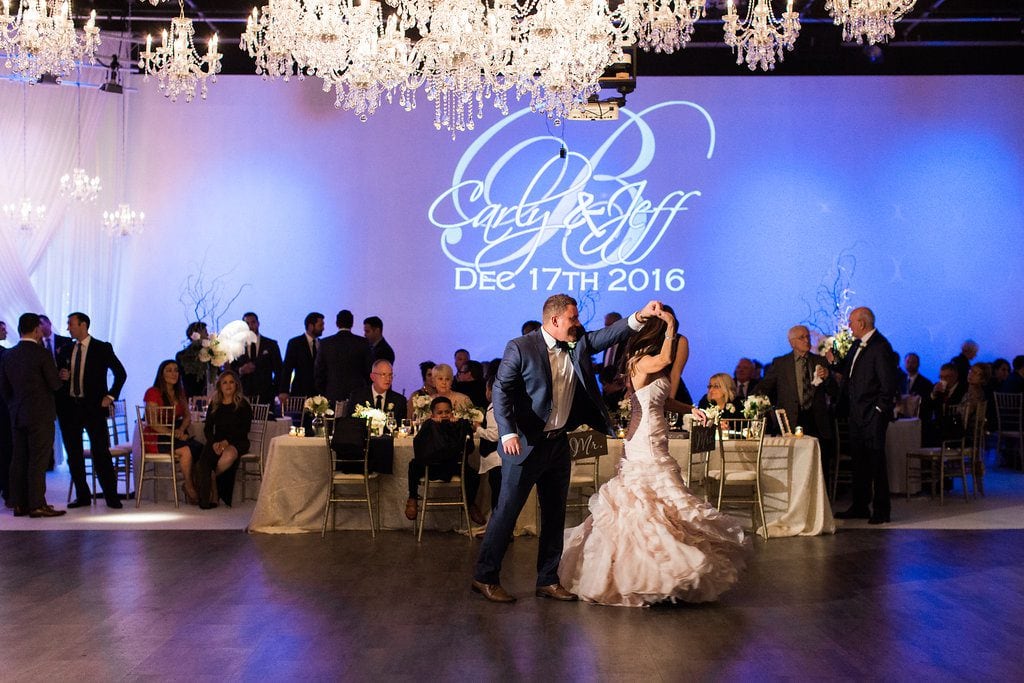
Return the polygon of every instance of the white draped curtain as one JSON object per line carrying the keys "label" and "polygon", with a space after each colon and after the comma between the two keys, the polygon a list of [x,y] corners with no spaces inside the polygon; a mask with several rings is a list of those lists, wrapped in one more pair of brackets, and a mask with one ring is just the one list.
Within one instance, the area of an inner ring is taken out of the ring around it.
{"label": "white draped curtain", "polygon": [[[33,203],[48,207],[42,226],[31,232],[21,230],[4,216],[0,216],[0,319],[8,323],[9,345],[17,337],[16,326],[19,315],[27,311],[47,313],[58,330],[63,330],[67,313],[80,310],[91,316],[93,335],[108,340],[115,333],[121,250],[127,246],[103,232],[102,211],[115,209],[122,197],[121,146],[122,95],[109,94],[94,88],[21,83],[0,79],[0,168],[3,174],[0,204],[17,203],[26,194]],[[77,159],[90,176],[100,175],[103,188],[96,202],[84,204],[60,196],[60,177],[76,167]],[[79,105],[81,118],[80,150],[76,152]],[[23,162],[23,144],[27,153]]]}

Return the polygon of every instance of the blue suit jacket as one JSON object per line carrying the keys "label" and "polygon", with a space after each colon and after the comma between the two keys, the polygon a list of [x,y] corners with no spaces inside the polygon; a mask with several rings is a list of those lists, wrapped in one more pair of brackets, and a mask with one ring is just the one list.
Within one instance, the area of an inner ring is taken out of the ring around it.
{"label": "blue suit jacket", "polygon": [[[511,340],[507,345],[493,385],[492,401],[499,435],[518,434],[521,444],[519,456],[508,456],[499,444],[499,454],[516,465],[525,460],[543,437],[544,427],[552,411],[552,375],[547,348],[541,330]],[[573,369],[577,380],[576,399],[587,399],[593,404],[592,408],[602,417],[603,423],[589,426],[609,433],[611,429],[610,419],[599,392],[592,367],[591,356],[629,337],[633,333],[626,318],[606,328],[584,334],[571,352]],[[586,395],[580,396],[581,388]]]}

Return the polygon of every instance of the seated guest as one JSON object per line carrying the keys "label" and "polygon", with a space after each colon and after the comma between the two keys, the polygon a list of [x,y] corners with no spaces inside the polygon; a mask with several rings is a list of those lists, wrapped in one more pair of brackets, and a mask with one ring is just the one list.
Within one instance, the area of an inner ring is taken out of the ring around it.
{"label": "seated guest", "polygon": [[985,407],[987,419],[994,425],[996,420],[995,409],[995,403],[990,384],[991,380],[991,365],[987,363],[978,363],[971,366],[967,379],[967,388],[962,400],[961,405],[969,406],[973,409],[981,405]]}
{"label": "seated guest", "polygon": [[991,378],[989,383],[989,387],[991,392],[1001,391],[1004,385],[1011,375],[1012,372],[1010,362],[1004,358],[997,358],[991,365]]}
{"label": "seated guest", "polygon": [[433,367],[432,374],[435,391],[434,397],[443,397],[448,398],[452,405],[455,412],[472,407],[473,403],[469,397],[452,389],[454,376],[451,366],[442,363]]}
{"label": "seated guest", "polygon": [[[242,394],[240,382],[236,373],[227,369],[218,377],[207,415],[204,430],[206,442],[196,467],[196,486],[201,510],[216,507],[218,497],[230,507],[239,457],[248,451],[250,445],[248,436],[252,420],[252,408]],[[216,491],[211,490],[216,477]]]}
{"label": "seated guest", "polygon": [[920,359],[917,353],[911,352],[904,357],[904,364],[906,371],[906,381],[901,388],[903,395],[913,395],[920,396],[923,402],[929,398],[934,385],[931,381],[919,373],[920,365]]}
{"label": "seated guest", "polygon": [[1012,364],[1012,373],[1003,384],[1000,389],[1001,392],[1010,393],[1024,393],[1024,355],[1019,355],[1014,357]]}
{"label": "seated guest", "polygon": [[[455,420],[452,402],[448,397],[439,396],[431,402],[431,418],[422,425],[414,438],[414,458],[409,464],[408,473],[409,495],[405,511],[406,518],[413,521],[418,515],[419,481],[424,475],[427,465],[431,468],[431,481],[449,481],[461,471],[463,459],[472,451],[472,441],[467,442],[467,437],[472,435],[472,426],[464,420]],[[473,473],[476,481],[471,484],[470,470],[466,469],[466,486],[468,499],[471,485],[474,497],[479,485],[479,476]]]}
{"label": "seated guest", "polygon": [[485,406],[487,401],[486,396],[486,383],[484,379],[483,367],[481,363],[472,359],[464,363],[453,384],[453,390],[467,395],[474,406]]}
{"label": "seated guest", "polygon": [[734,371],[735,383],[735,387],[734,394],[735,400],[741,404],[749,396],[755,393],[755,389],[759,381],[755,376],[755,366],[752,360],[748,358],[740,358]]}
{"label": "seated guest", "polygon": [[[202,451],[202,445],[188,435],[191,417],[179,367],[175,360],[164,360],[159,366],[153,385],[145,392],[144,400],[147,410],[162,407],[174,407],[175,420],[174,437],[176,446],[175,453],[178,457],[184,481],[182,487],[188,504],[198,504],[198,494],[193,481],[193,469],[194,455]],[[162,442],[157,434],[168,434],[169,430],[162,427],[147,425],[143,431],[144,447],[147,453],[167,453],[169,441]]]}
{"label": "seated guest", "polygon": [[411,420],[416,418],[415,409],[416,399],[424,397],[428,397],[432,398],[436,392],[433,377],[433,368],[437,365],[432,361],[424,361],[419,364],[423,383],[421,387],[412,393],[408,402],[408,416]]}
{"label": "seated guest", "polygon": [[205,397],[207,393],[207,387],[209,364],[199,360],[199,354],[202,348],[202,341],[209,337],[206,323],[199,321],[188,324],[186,331],[187,345],[175,355],[175,360],[178,365],[187,397]]}
{"label": "seated guest", "polygon": [[393,378],[393,370],[392,365],[389,361],[381,359],[374,363],[370,374],[371,386],[356,389],[350,396],[345,408],[346,416],[351,416],[357,405],[364,405],[379,409],[386,413],[393,413],[399,421],[407,414],[406,398],[391,389]]}
{"label": "seated guest", "polygon": [[952,358],[950,362],[956,367],[958,373],[958,377],[961,382],[966,382],[967,375],[972,362],[976,357],[979,351],[979,346],[974,340],[968,339],[962,345],[960,354]]}
{"label": "seated guest", "polygon": [[721,411],[720,418],[725,419],[735,419],[742,418],[742,405],[736,403],[735,385],[731,377],[726,373],[718,373],[711,376],[707,386],[707,392],[699,401],[698,408],[706,408],[714,405]]}
{"label": "seated guest", "polygon": [[941,440],[945,417],[952,407],[959,405],[962,401],[967,388],[965,383],[960,382],[956,366],[952,363],[946,363],[941,366],[939,374],[939,381],[934,384],[933,389],[929,397],[930,414],[927,421],[923,421],[922,427],[923,431],[922,440],[925,445],[932,446],[937,446]]}

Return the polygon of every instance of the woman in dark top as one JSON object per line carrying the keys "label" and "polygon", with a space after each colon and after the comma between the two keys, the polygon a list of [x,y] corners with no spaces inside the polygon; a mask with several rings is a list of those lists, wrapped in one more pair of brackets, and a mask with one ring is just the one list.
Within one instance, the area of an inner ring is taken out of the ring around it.
{"label": "woman in dark top", "polygon": [[[250,444],[248,437],[252,420],[252,408],[242,394],[239,378],[233,370],[226,370],[218,377],[204,427],[206,445],[200,457],[197,467],[197,486],[201,509],[216,507],[218,495],[227,505],[231,505],[236,472],[240,455],[248,452]],[[217,492],[211,490],[215,476]]]}

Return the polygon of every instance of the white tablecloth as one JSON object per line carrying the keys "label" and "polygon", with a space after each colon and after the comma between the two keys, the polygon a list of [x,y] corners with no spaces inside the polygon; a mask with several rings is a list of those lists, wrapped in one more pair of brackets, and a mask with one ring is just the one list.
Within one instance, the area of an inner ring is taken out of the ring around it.
{"label": "white tablecloth", "polygon": [[[921,444],[921,421],[917,418],[906,418],[897,420],[888,425],[886,437],[886,454],[889,488],[891,493],[907,493],[906,453],[910,450],[920,448]],[[909,493],[914,494],[921,490],[920,477],[912,475],[909,484]],[[919,470],[919,461],[913,464],[912,468]]]}
{"label": "white tablecloth", "polygon": [[[277,436],[288,433],[292,423],[290,418],[278,418],[274,420],[269,420],[263,442],[261,454],[265,463],[270,441]],[[138,423],[136,423],[132,444],[132,464],[135,482],[137,488],[141,475],[142,440]],[[204,424],[203,420],[193,420],[189,426],[189,434],[201,442],[205,443]],[[173,494],[168,480],[159,480],[155,482],[158,489],[158,500],[173,500]],[[152,501],[151,488],[153,484],[147,483],[143,496]]]}
{"label": "white tablecloth", "polygon": [[[331,469],[326,443],[322,438],[284,436],[270,440],[260,494],[248,527],[249,532],[268,533],[320,532],[330,485]],[[394,442],[393,474],[380,474],[380,520],[382,530],[413,529],[415,522],[405,519],[404,510],[408,495],[408,466],[413,457],[412,438],[399,436]],[[336,506],[336,528],[369,530],[369,517],[365,506],[347,504]],[[432,511],[425,520],[425,528],[448,530],[462,527],[464,523],[460,512],[452,510]],[[371,483],[371,497],[375,485]]]}
{"label": "white tablecloth", "polygon": [[[793,438],[765,437],[762,459],[762,490],[770,537],[821,535],[835,533],[835,525],[826,492],[818,441],[812,437]],[[609,454],[601,459],[600,481],[604,482],[614,476],[623,451],[622,440],[608,438]],[[532,492],[517,525],[517,531],[537,533],[535,496]],[[679,464],[685,479],[688,462],[688,440],[672,438],[669,442],[669,452]],[[748,442],[725,441],[726,451],[742,450],[737,444]],[[710,460],[712,470],[721,464],[716,451]],[[577,521],[571,510],[567,515],[567,525],[574,525]],[[750,467],[754,464],[751,456]]]}

